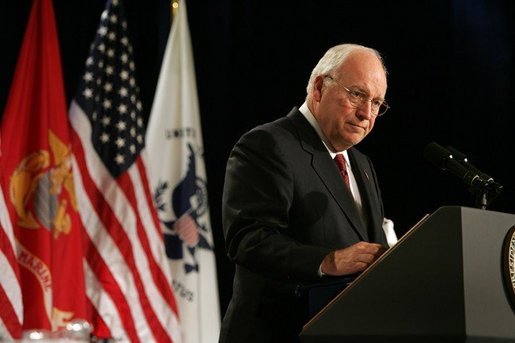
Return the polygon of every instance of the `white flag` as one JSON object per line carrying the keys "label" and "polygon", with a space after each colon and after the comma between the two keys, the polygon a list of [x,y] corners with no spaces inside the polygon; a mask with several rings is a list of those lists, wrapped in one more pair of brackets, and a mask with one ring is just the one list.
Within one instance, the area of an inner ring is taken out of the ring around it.
{"label": "white flag", "polygon": [[193,58],[186,9],[186,1],[182,1],[169,36],[146,134],[146,146],[149,154],[148,163],[155,200],[160,220],[164,227],[166,250],[172,271],[175,294],[179,307],[179,313],[184,343],[205,343],[218,341],[220,322],[218,294],[215,259],[206,187],[206,175],[203,154],[203,147]]}

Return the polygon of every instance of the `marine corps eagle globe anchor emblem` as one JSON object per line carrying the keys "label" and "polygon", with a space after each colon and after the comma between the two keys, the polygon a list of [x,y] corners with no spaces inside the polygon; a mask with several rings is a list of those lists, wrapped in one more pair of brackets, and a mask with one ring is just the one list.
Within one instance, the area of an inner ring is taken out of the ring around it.
{"label": "marine corps eagle globe anchor emblem", "polygon": [[49,130],[49,145],[51,151],[39,150],[25,157],[19,164],[11,177],[9,190],[11,202],[13,203],[17,217],[17,224],[21,227],[28,229],[38,229],[42,227],[52,232],[55,239],[61,234],[69,234],[71,229],[70,210],[77,211],[77,206],[73,183],[73,178],[70,159],[71,153],[70,147],[63,143],[53,132]]}

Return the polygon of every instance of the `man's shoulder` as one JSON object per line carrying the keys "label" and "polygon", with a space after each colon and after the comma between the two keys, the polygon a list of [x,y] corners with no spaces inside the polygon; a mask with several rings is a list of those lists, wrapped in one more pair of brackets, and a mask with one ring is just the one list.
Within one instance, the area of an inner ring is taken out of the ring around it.
{"label": "man's shoulder", "polygon": [[298,115],[303,116],[295,107],[288,115],[280,117],[272,121],[258,125],[249,131],[244,134],[242,138],[246,136],[261,135],[272,135],[277,138],[286,137],[296,136],[296,131],[294,121],[298,119]]}

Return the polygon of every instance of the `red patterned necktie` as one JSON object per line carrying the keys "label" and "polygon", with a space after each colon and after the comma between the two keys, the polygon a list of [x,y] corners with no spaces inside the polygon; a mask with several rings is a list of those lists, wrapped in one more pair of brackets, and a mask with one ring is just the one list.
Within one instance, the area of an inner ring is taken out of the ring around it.
{"label": "red patterned necktie", "polygon": [[342,176],[348,188],[350,189],[349,175],[348,174],[345,157],[341,154],[337,154],[334,158],[334,162],[335,161]]}

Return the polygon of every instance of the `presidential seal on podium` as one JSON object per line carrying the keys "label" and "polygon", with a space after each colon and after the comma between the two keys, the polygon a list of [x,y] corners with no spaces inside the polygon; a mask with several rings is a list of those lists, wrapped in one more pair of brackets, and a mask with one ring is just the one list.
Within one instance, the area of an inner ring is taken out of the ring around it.
{"label": "presidential seal on podium", "polygon": [[513,309],[515,312],[515,226],[513,226],[508,232],[505,239],[504,246],[503,260],[504,278],[507,293],[511,303]]}

